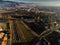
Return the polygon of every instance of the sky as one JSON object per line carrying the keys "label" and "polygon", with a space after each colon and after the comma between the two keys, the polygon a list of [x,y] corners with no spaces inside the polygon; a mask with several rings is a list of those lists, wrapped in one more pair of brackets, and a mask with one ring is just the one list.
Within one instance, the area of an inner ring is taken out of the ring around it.
{"label": "sky", "polygon": [[[37,3],[38,5],[47,6],[60,6],[60,0],[8,0],[11,1],[20,2],[24,2],[33,3]],[[6,0],[4,1],[9,1],[7,0]]]}

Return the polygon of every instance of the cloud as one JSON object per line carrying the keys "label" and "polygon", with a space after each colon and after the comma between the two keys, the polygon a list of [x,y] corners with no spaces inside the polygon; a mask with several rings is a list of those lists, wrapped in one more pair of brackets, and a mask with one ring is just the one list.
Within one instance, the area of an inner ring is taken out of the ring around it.
{"label": "cloud", "polygon": [[[37,3],[38,5],[45,6],[60,6],[60,0],[8,0],[11,1],[22,2],[34,3]],[[6,0],[4,1],[9,1],[7,0]]]}
{"label": "cloud", "polygon": [[56,1],[58,2],[54,1],[56,2],[36,2],[38,5],[43,6],[60,6],[60,2]]}
{"label": "cloud", "polygon": [[28,1],[33,2],[37,2],[44,1],[42,2],[49,1],[47,2],[52,1],[60,1],[60,0],[5,0],[8,1],[26,1],[30,2]]}

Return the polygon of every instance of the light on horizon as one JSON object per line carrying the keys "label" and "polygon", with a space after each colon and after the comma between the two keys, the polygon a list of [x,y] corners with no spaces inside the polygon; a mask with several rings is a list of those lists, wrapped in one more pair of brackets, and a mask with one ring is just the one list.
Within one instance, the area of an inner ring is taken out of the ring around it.
{"label": "light on horizon", "polygon": [[60,6],[60,2],[36,2],[38,5],[43,6]]}

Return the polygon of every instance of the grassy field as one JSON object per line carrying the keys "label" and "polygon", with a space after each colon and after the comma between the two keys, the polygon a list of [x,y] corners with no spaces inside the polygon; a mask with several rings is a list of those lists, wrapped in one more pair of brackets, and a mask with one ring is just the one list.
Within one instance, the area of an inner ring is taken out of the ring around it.
{"label": "grassy field", "polygon": [[22,20],[18,20],[19,22],[20,28],[22,31],[24,35],[24,37],[25,37],[27,42],[31,41],[34,37],[35,36],[31,33],[32,32],[28,30],[30,29],[27,29],[21,21]]}

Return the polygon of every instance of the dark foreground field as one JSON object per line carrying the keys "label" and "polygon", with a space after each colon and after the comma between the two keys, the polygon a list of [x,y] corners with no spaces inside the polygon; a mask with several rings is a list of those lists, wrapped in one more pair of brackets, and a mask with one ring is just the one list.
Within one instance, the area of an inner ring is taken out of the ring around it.
{"label": "dark foreground field", "polygon": [[29,45],[31,43],[27,42],[23,42],[25,43],[15,43],[11,45]]}

